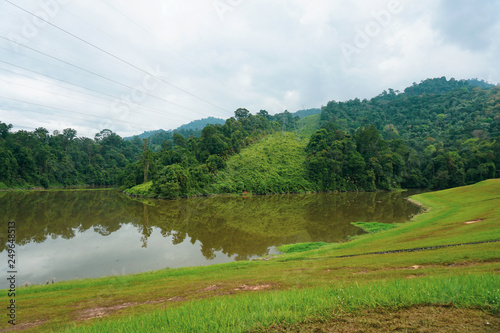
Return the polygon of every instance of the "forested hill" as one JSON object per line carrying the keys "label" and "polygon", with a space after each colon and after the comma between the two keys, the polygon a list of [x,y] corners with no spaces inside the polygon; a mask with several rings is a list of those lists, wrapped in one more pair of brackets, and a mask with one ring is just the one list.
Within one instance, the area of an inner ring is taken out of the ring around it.
{"label": "forested hill", "polygon": [[[328,190],[351,191],[370,191],[379,189],[414,188],[446,188],[468,184],[497,176],[497,168],[500,164],[500,146],[497,139],[500,120],[500,87],[483,89],[465,81],[447,80],[443,78],[426,80],[412,86],[412,92],[397,92],[391,89],[370,100],[332,101],[322,108],[320,116],[314,115],[300,119],[287,112],[270,117],[264,109],[254,116],[244,109],[236,110],[234,119],[219,127],[205,128],[200,141],[180,142],[173,145],[171,150],[159,152],[156,158],[158,170],[151,183],[150,194],[169,198],[216,193],[274,193]],[[141,174],[141,165],[136,165],[137,180]],[[285,131],[294,131],[297,135],[285,135]],[[417,96],[414,91],[422,92]]]}
{"label": "forested hill", "polygon": [[[160,136],[160,138],[166,135],[170,135],[169,139],[173,138],[172,137],[173,133],[179,133],[187,138],[191,135],[195,135],[199,136],[203,128],[210,124],[214,125],[217,124],[224,124],[225,120],[220,118],[210,117],[192,121],[187,124],[179,126],[176,130],[165,130],[161,129],[152,131],[146,131],[141,134],[135,135],[141,139],[150,138],[156,136]],[[131,140],[136,136],[124,137],[125,140]]]}
{"label": "forested hill", "polygon": [[186,130],[201,130],[205,127],[210,124],[213,125],[219,124],[221,125],[225,123],[224,119],[212,117],[207,117],[209,118],[205,118],[193,121],[187,124],[183,125],[178,128],[177,127],[177,131]]}
{"label": "forested hill", "polygon": [[[445,188],[463,185],[498,176],[500,165],[500,86],[491,87],[482,80],[427,79],[400,92],[390,89],[369,100],[330,101],[317,115],[315,109],[306,110],[301,114],[284,113],[273,115],[262,109],[254,115],[242,107],[223,124],[208,125],[196,133],[186,130],[182,133],[157,133],[148,140],[136,137],[129,141],[108,130],[103,130],[92,139],[78,137],[72,128],[50,134],[44,127],[31,132],[25,131],[11,132],[11,126],[0,121],[0,187],[91,185],[117,185],[126,188],[148,182],[149,195],[171,198],[210,194],[220,191],[266,193],[329,190],[351,191],[418,187]],[[294,173],[280,162],[285,160],[281,153],[290,151],[290,164],[303,171]],[[301,119],[308,112],[314,114]]]}
{"label": "forested hill", "polygon": [[[483,81],[459,81],[440,78],[426,80],[407,89],[402,94],[391,89],[370,100],[355,99],[345,102],[332,101],[322,108],[320,124],[323,129],[312,136],[309,148],[308,165],[311,177],[322,183],[322,189],[352,188],[353,184],[364,189],[403,187],[418,187],[445,188],[463,185],[498,176],[500,164],[500,85],[485,90],[476,86]],[[346,159],[345,149],[354,145],[357,153]],[[361,171],[352,173],[350,182],[345,179],[352,170],[356,168]],[[351,166],[345,170],[346,163]]]}
{"label": "forested hill", "polygon": [[[322,110],[321,117],[321,126],[326,127],[334,127],[351,133],[361,126],[370,124],[375,126],[387,140],[398,139],[406,140],[413,147],[421,147],[429,142],[441,142],[445,145],[452,145],[469,138],[494,138],[500,136],[499,102],[500,92],[499,86],[484,90],[472,85],[467,81],[446,80],[444,77],[439,79],[429,79],[405,89],[405,93],[400,93],[391,89],[370,100],[362,100],[356,99],[345,102],[330,101]],[[428,139],[424,141],[418,139]]]}

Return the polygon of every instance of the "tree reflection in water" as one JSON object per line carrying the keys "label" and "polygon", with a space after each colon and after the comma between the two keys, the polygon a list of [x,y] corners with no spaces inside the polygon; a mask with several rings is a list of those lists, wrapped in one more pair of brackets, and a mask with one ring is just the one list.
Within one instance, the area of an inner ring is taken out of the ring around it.
{"label": "tree reflection in water", "polygon": [[[420,208],[404,200],[405,192],[344,193],[234,197],[191,198],[172,201],[156,200],[133,200],[115,191],[46,191],[41,192],[0,192],[0,205],[2,212],[0,223],[5,226],[8,221],[17,221],[17,244],[42,243],[48,238],[70,239],[90,229],[103,236],[109,236],[124,226],[130,224],[134,226],[140,235],[141,247],[146,248],[153,231],[158,230],[165,239],[170,239],[174,245],[183,243],[187,238],[191,244],[201,242],[201,252],[206,259],[212,260],[219,251],[238,260],[242,260],[267,254],[270,247],[288,243],[315,241],[337,242],[363,232],[349,223],[359,221],[374,221],[390,223],[407,222]],[[2,237],[0,244],[4,250],[6,240]]]}

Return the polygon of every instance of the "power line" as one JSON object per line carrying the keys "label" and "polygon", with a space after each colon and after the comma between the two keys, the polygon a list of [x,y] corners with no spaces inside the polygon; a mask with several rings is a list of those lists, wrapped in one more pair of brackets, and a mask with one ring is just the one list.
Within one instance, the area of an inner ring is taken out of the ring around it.
{"label": "power line", "polygon": [[229,111],[225,109],[200,97],[193,94],[188,91],[173,84],[165,80],[158,76],[154,75],[139,67],[103,49],[68,31],[44,19],[21,7],[15,4],[8,0],[4,0],[4,1],[21,10],[27,13],[65,33],[87,44],[108,55],[142,72],[155,78],[160,81],[181,91],[195,98],[215,107],[224,111]]}
{"label": "power line", "polygon": [[[58,93],[58,96],[62,96],[67,98],[70,99],[76,99],[85,102],[85,103],[89,103],[107,108],[109,108],[109,105],[106,105],[81,98],[80,98],[73,96],[65,95]],[[45,92],[54,94],[54,92],[48,90],[35,87],[8,80],[2,79],[2,81],[12,84],[29,88],[36,90]],[[158,115],[155,117],[159,117],[163,119],[170,120],[172,120],[165,117],[159,116]]]}
{"label": "power line", "polygon": [[[128,101],[107,93],[103,92],[90,88],[77,85],[68,81],[51,76],[46,74],[31,70],[21,66],[15,65],[11,63],[0,60],[0,63],[4,63],[8,65],[23,69],[24,70],[40,75],[59,81],[87,90],[89,90],[113,98],[126,104],[132,104],[136,105],[141,108],[150,109],[155,111],[158,113],[165,113],[170,114],[175,117],[184,119],[189,120],[189,118],[169,112],[164,111],[160,109],[142,105],[134,102]],[[105,100],[107,99],[74,89],[55,84],[49,81],[38,79],[33,78],[26,75],[9,70],[8,69],[0,68],[2,70],[18,75],[31,79],[36,80],[48,84],[80,93]]]}
{"label": "power line", "polygon": [[[40,75],[59,81],[84,89],[96,92],[103,95],[111,97],[126,104],[132,104],[136,105],[140,108],[153,110],[148,112],[153,112],[159,114],[163,114],[167,113],[178,119],[183,118],[181,119],[189,120],[189,118],[185,117],[158,109],[128,101],[112,95],[110,94],[104,93],[94,89],[81,86],[72,83],[55,77],[31,70],[21,66],[19,66],[0,60],[0,62]],[[100,96],[93,95],[86,92],[56,84],[52,82],[35,78],[3,68],[0,68],[1,70],[21,76],[26,77],[26,78],[47,84],[57,87],[69,90],[82,94],[101,99],[105,101],[111,101]],[[172,119],[162,117],[162,118],[171,120]],[[69,98],[75,98],[73,97],[66,96]],[[88,102],[96,104],[98,103],[90,102]]]}
{"label": "power line", "polygon": [[[12,109],[25,112],[29,112],[41,114],[48,116],[48,114],[40,111],[30,110],[13,106],[8,106],[8,109]],[[74,119],[78,120],[89,121],[89,119],[80,118],[67,116],[61,115],[57,115],[53,114],[55,115],[49,115],[51,116],[63,118]]]}
{"label": "power line", "polygon": [[36,128],[29,126],[15,124],[11,124],[13,127],[14,129],[15,127],[28,129],[35,131],[33,130],[36,130]]}
{"label": "power line", "polygon": [[[78,114],[95,117],[98,118],[125,123],[135,125],[140,124],[146,126],[151,126],[144,124],[135,122],[131,122],[117,119],[100,116],[81,112],[68,110],[68,109],[59,108],[36,103],[19,100],[3,96],[0,95],[0,98],[16,102],[29,104],[49,109],[57,110]],[[89,119],[86,119],[75,118],[73,119],[87,120]],[[69,118],[65,116],[56,115],[54,116],[56,116],[64,117]],[[35,112],[37,111],[33,111],[31,112]]]}
{"label": "power line", "polygon": [[201,70],[211,77],[213,79],[226,87],[236,93],[232,88],[205,69],[175,50],[170,47],[165,41],[149,31],[149,30],[145,28],[127,15],[114,6],[110,4],[105,0],[100,0],[114,10],[127,19],[135,25],[154,38],[162,43],[169,51],[174,53],[178,56],[183,59],[187,62]]}
{"label": "power line", "polygon": [[127,85],[113,79],[111,79],[102,75],[73,64],[63,60],[56,57],[30,47],[9,39],[1,35],[0,38],[4,39],[19,45],[22,47],[26,48],[38,53],[74,67],[86,72],[90,73],[111,82],[135,91],[142,93],[146,95],[173,105],[202,115],[209,116],[206,114],[187,107],[178,104],[159,97],[153,95],[143,90],[138,89]]}

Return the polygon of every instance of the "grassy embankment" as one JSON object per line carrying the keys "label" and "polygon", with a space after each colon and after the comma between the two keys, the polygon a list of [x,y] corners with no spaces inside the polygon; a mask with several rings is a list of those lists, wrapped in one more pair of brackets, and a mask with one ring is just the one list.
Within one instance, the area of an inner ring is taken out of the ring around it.
{"label": "grassy embankment", "polygon": [[[381,331],[390,331],[392,323],[387,318],[402,317],[397,313],[410,313],[419,325],[427,325],[431,330],[439,326],[438,313],[452,323],[465,323],[465,316],[482,330],[488,327],[498,328],[500,308],[500,243],[488,243],[451,247],[415,252],[404,252],[379,255],[363,255],[363,253],[422,247],[495,240],[500,239],[500,179],[486,181],[472,186],[418,195],[413,198],[424,204],[429,211],[393,229],[360,236],[347,243],[324,245],[315,250],[287,254],[264,260],[199,267],[163,270],[143,274],[64,282],[43,286],[19,287],[16,294],[18,328],[40,331],[101,332],[167,331],[172,332],[235,332],[253,330],[285,330],[289,325],[302,330],[315,329],[341,322],[373,320],[370,327],[379,327]],[[0,297],[0,304],[8,304],[7,293],[3,290]],[[343,259],[338,256],[353,254],[360,255]],[[0,329],[6,329],[10,326],[3,320]]]}

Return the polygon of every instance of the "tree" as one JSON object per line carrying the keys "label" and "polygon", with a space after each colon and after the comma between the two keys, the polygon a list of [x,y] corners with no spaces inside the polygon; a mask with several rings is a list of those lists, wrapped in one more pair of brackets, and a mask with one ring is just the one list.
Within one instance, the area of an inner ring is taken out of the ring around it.
{"label": "tree", "polygon": [[77,132],[75,129],[68,128],[63,130],[63,136],[64,136],[66,140],[71,141],[75,138],[76,138]]}
{"label": "tree", "polygon": [[269,119],[269,113],[265,110],[261,110],[256,114],[259,115],[260,115],[266,118],[267,119]]}
{"label": "tree", "polygon": [[187,147],[187,143],[186,139],[182,135],[178,133],[174,133],[173,137],[173,141],[175,145],[180,147],[185,148]]}
{"label": "tree", "polygon": [[224,139],[223,135],[220,134],[217,127],[213,125],[207,125],[203,130],[201,135],[202,145],[203,149],[207,151],[209,155],[223,155],[224,151],[227,149],[227,145]]}
{"label": "tree", "polygon": [[149,182],[148,181],[148,177],[153,161],[153,157],[148,145],[148,139],[144,137],[143,142],[143,151],[141,157],[141,161],[143,166],[144,182],[145,183]]}
{"label": "tree", "polygon": [[379,133],[374,125],[369,125],[359,128],[354,137],[356,142],[358,150],[364,158],[369,158],[375,155],[376,146],[378,142],[379,138]]}
{"label": "tree", "polygon": [[170,199],[174,199],[183,196],[187,196],[189,188],[189,174],[181,165],[177,164],[173,164],[168,166],[163,169],[159,176],[158,180],[154,181],[153,188],[154,191],[161,196]]}
{"label": "tree", "polygon": [[235,114],[235,118],[239,121],[249,118],[250,114],[250,113],[247,109],[243,108],[239,108],[234,112]]}
{"label": "tree", "polygon": [[42,143],[44,143],[48,142],[49,135],[49,131],[46,129],[42,127],[40,127],[35,129],[34,133]]}
{"label": "tree", "polygon": [[6,139],[8,135],[11,128],[12,128],[12,124],[8,124],[8,125],[0,121],[0,138],[5,139]]}

